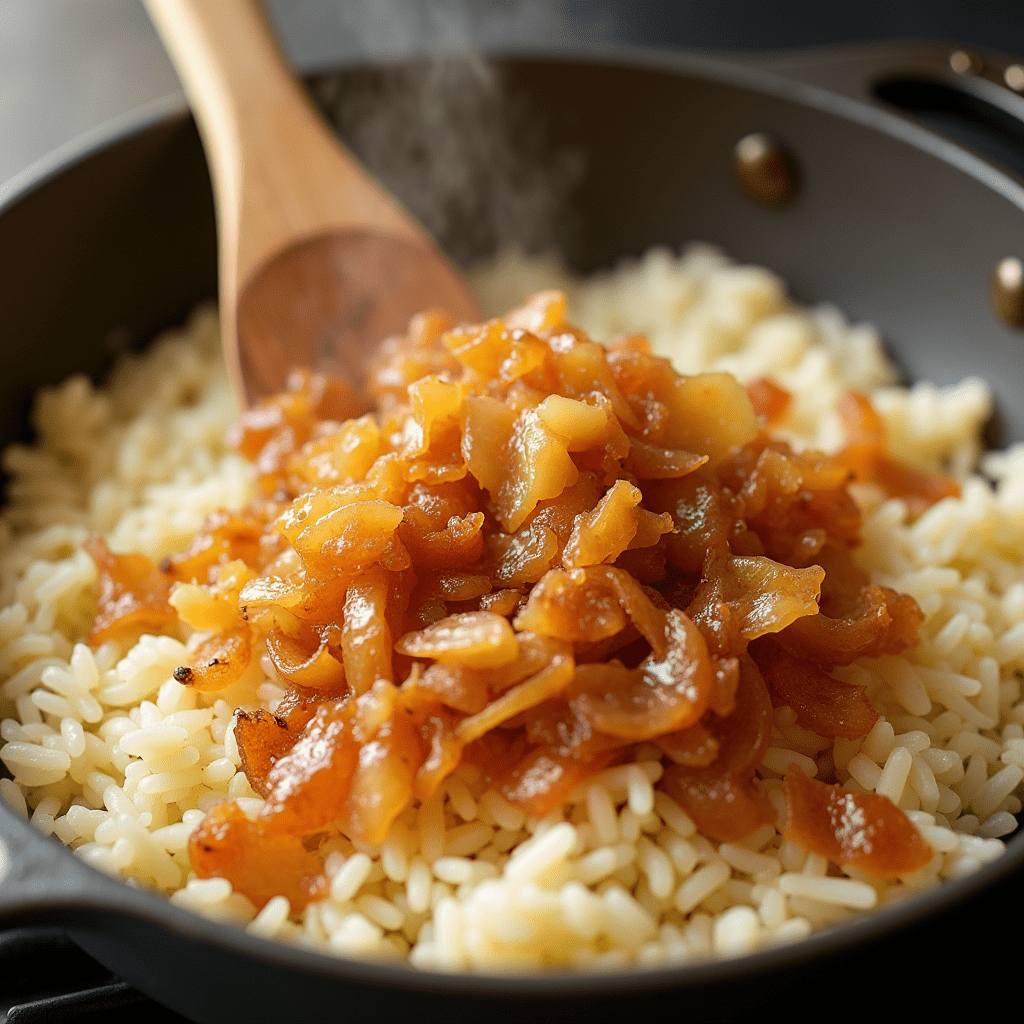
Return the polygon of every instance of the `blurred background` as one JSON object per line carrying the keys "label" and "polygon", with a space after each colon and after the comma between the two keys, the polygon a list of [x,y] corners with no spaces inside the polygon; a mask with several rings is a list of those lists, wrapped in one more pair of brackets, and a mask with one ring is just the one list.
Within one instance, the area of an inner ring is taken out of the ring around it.
{"label": "blurred background", "polygon": [[[785,49],[877,39],[933,39],[999,50],[1024,58],[1024,21],[1020,0],[784,0],[401,0],[268,0],[268,5],[292,63],[304,72],[351,60],[364,53],[396,56],[418,45],[457,47],[468,38],[513,46],[520,40],[542,39],[551,47],[564,43],[630,43],[724,53]],[[96,133],[149,104],[181,103],[176,78],[139,0],[0,0],[0,199],[25,170],[81,136]]]}

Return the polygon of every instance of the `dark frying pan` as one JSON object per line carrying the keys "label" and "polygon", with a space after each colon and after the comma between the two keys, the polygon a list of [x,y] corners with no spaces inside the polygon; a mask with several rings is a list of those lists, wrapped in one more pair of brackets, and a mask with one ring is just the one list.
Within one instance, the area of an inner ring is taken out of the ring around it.
{"label": "dark frying pan", "polygon": [[[774,69],[754,61],[729,62],[647,51],[502,57],[499,88],[529,128],[507,151],[532,154],[542,166],[566,166],[554,235],[575,267],[590,270],[651,246],[704,239],[780,272],[800,300],[834,300],[852,316],[879,324],[906,376],[950,383],[971,372],[991,381],[999,404],[998,441],[1024,440],[1024,336],[997,316],[989,290],[994,267],[1024,251],[1024,190],[1019,179],[902,115],[898,107],[1012,163],[1024,160],[1024,101],[993,79],[951,71],[948,47],[876,48],[776,60]],[[735,1019],[783,1005],[826,1011],[867,989],[892,960],[912,974],[948,960],[950,935],[991,928],[1007,904],[1023,896],[1024,834],[1012,838],[1006,857],[963,880],[787,947],[732,961],[596,976],[465,977],[424,974],[393,966],[336,959],[257,939],[180,911],[161,899],[100,875],[0,806],[0,921],[59,922],[86,951],[136,987],[196,1021],[394,1019],[408,1013],[418,1020],[558,1018],[668,1012],[704,1020]],[[140,343],[216,291],[213,203],[201,149],[189,117],[177,110],[141,116],[136,124],[25,183],[0,211],[0,296],[4,372],[0,380],[0,438],[25,437],[25,413],[33,391],[79,370],[98,375],[118,349]],[[758,203],[737,186],[733,147],[752,132],[767,132],[783,143],[795,187],[782,203]],[[506,227],[482,230],[488,212],[462,207],[443,223],[442,242],[467,261],[512,238]],[[313,83],[325,98],[389,89],[395,79],[416,82],[418,65],[345,70]],[[1000,953],[980,946],[957,952],[956,975],[999,966]],[[390,183],[415,211],[431,219],[420,195],[403,194],[401,175]],[[377,166],[386,181],[396,168]]]}

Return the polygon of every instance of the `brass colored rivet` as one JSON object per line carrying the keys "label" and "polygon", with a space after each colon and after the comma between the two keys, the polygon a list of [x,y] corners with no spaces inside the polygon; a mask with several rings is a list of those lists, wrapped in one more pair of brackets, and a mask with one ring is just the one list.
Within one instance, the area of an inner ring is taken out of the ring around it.
{"label": "brass colored rivet", "polygon": [[960,75],[979,74],[983,69],[983,63],[977,55],[965,50],[959,49],[951,53],[949,63],[953,71]]}
{"label": "brass colored rivet", "polygon": [[990,283],[990,298],[997,314],[1007,325],[1015,327],[1024,327],[1024,264],[1019,257],[1006,257],[997,264]]}
{"label": "brass colored rivet", "polygon": [[1004,81],[1009,88],[1017,92],[1024,92],[1024,66],[1016,63],[1008,66],[1004,72]]}
{"label": "brass colored rivet", "polygon": [[790,200],[795,196],[798,186],[798,176],[795,163],[785,147],[780,141],[765,133],[754,133],[741,138],[734,148],[734,163],[737,181],[749,198],[762,205],[780,205]]}

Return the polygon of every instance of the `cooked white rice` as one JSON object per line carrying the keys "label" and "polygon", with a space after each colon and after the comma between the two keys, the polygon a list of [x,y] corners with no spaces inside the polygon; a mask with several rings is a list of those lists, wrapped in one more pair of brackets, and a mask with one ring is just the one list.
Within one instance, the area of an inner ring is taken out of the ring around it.
{"label": "cooked white rice", "polygon": [[526,818],[463,765],[433,798],[402,813],[381,846],[360,846],[337,834],[323,845],[331,896],[295,918],[283,896],[258,911],[223,879],[198,880],[190,873],[188,834],[217,801],[236,796],[253,816],[262,804],[241,772],[231,729],[234,707],[273,706],[283,691],[256,665],[230,691],[207,695],[187,690],[170,676],[188,657],[183,642],[147,635],[129,650],[108,643],[94,653],[81,640],[91,622],[95,569],[79,545],[91,531],[105,534],[113,549],[160,557],[184,546],[210,509],[245,505],[252,488],[247,466],[221,444],[236,412],[221,365],[215,313],[202,309],[184,329],[164,335],[148,353],[123,360],[103,390],[79,377],[39,394],[34,415],[38,443],[7,449],[10,503],[0,519],[0,638],[1,757],[14,778],[0,780],[6,803],[96,867],[166,893],[180,906],[246,927],[254,933],[343,955],[401,957],[426,970],[503,970],[560,964],[592,969],[688,962],[800,939],[822,927],[974,870],[1003,852],[1002,838],[1015,828],[1024,769],[1024,446],[983,458],[984,477],[971,475],[991,401],[985,383],[970,379],[953,388],[898,387],[872,328],[849,325],[835,308],[796,308],[775,275],[734,265],[709,247],[693,247],[679,257],[660,250],[607,276],[577,282],[552,262],[507,258],[477,274],[475,283],[486,312],[502,312],[536,289],[557,286],[568,292],[570,316],[597,339],[643,330],[682,372],[725,368],[744,380],[768,374],[796,397],[784,429],[796,442],[834,449],[842,442],[836,399],[851,386],[869,392],[889,428],[892,452],[918,468],[950,470],[964,482],[960,499],[945,499],[912,523],[903,504],[864,486],[857,492],[867,515],[859,559],[874,581],[915,596],[926,616],[919,646],[902,656],[857,662],[835,675],[865,687],[881,719],[864,740],[825,740],[796,725],[793,711],[778,708],[759,783],[782,812],[782,774],[794,762],[813,775],[827,747],[846,787],[886,794],[908,813],[936,854],[927,868],[890,883],[839,869],[764,826],[742,844],[713,844],[655,784],[661,772],[657,750],[587,781],[561,811],[541,821]]}

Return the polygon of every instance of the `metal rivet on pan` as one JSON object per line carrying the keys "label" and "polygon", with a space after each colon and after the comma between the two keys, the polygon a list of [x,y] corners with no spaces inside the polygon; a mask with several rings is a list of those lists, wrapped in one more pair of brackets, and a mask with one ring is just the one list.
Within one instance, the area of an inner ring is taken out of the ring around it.
{"label": "metal rivet on pan", "polygon": [[734,164],[737,180],[748,197],[762,205],[779,205],[792,199],[797,192],[798,178],[795,162],[784,145],[768,133],[754,133],[741,138],[734,148]]}
{"label": "metal rivet on pan", "polygon": [[983,63],[977,55],[969,51],[959,49],[952,52],[949,59],[950,66],[955,73],[964,75],[971,74],[979,74],[983,69]]}
{"label": "metal rivet on pan", "polygon": [[1004,81],[1009,88],[1017,92],[1024,92],[1024,67],[1020,64],[1017,63],[1008,65],[1004,72]]}
{"label": "metal rivet on pan", "polygon": [[1014,327],[1024,327],[1024,264],[1019,257],[1006,257],[997,264],[990,283],[990,295],[993,306],[998,316],[1007,324]]}

